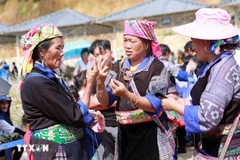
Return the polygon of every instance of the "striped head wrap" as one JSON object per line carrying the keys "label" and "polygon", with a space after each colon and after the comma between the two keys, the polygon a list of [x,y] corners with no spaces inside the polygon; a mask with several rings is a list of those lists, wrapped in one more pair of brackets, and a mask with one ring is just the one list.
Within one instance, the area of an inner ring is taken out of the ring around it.
{"label": "striped head wrap", "polygon": [[58,28],[51,24],[39,24],[33,28],[27,33],[22,36],[21,39],[21,43],[24,54],[23,60],[22,63],[21,77],[24,78],[28,72],[29,73],[30,73],[33,67],[33,63],[32,56],[34,48],[41,42],[45,40],[57,37],[62,37],[62,33],[58,30]]}
{"label": "striped head wrap", "polygon": [[160,56],[161,50],[156,37],[155,38],[154,30],[154,26],[156,23],[157,22],[153,22],[146,20],[126,20],[124,23],[124,35],[130,35],[138,37],[152,41],[151,42],[151,46],[153,54],[156,58],[159,58]]}
{"label": "striped head wrap", "polygon": [[211,40],[210,43],[210,54],[214,54],[213,53],[218,55],[219,53],[220,55],[220,46],[223,45],[230,44],[234,44],[236,45],[235,48],[230,48],[233,49],[231,50],[240,49],[240,42],[239,35],[236,35],[236,36],[225,39],[217,40]]}

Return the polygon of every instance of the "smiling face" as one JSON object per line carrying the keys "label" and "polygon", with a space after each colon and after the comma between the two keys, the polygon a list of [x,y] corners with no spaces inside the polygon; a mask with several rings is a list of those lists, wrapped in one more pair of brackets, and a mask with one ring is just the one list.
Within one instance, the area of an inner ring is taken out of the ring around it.
{"label": "smiling face", "polygon": [[141,60],[145,58],[147,54],[147,48],[150,46],[146,46],[148,45],[141,39],[137,37],[129,35],[124,35],[123,38],[123,45],[125,52],[126,56],[132,61],[136,61]]}
{"label": "smiling face", "polygon": [[44,65],[52,70],[59,68],[62,62],[62,58],[64,54],[63,51],[64,43],[63,38],[59,37],[52,39],[50,43],[50,47],[46,50],[40,52],[40,55],[43,57],[44,61]]}

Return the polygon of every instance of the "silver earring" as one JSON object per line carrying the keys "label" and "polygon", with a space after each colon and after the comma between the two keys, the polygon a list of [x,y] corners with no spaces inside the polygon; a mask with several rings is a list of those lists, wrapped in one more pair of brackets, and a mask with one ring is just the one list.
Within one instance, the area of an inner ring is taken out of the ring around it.
{"label": "silver earring", "polygon": [[207,53],[211,53],[209,52],[211,51],[207,50],[207,46],[205,46],[204,49]]}

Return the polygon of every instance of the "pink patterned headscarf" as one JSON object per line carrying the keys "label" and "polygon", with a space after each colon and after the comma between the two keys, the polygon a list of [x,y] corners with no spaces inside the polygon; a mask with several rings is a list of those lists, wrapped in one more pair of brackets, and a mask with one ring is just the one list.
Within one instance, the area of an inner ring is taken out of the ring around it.
{"label": "pink patterned headscarf", "polygon": [[146,20],[126,20],[124,23],[124,35],[130,35],[138,37],[152,41],[151,42],[151,46],[153,54],[156,58],[158,58],[160,57],[161,49],[159,45],[156,36],[155,38],[154,30],[154,26],[156,23],[157,22],[153,22]]}
{"label": "pink patterned headscarf", "polygon": [[62,37],[62,33],[58,30],[58,28],[51,24],[40,24],[31,29],[29,32],[22,36],[21,42],[24,55],[22,65],[22,70],[21,75],[23,79],[25,77],[27,73],[30,73],[33,67],[33,63],[32,56],[34,48],[41,42],[45,40],[57,37]]}

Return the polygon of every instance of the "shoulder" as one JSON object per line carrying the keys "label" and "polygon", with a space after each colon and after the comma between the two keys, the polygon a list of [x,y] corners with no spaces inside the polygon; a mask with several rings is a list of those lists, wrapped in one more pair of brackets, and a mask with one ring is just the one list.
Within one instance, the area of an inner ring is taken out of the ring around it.
{"label": "shoulder", "polygon": [[116,61],[112,66],[111,69],[112,70],[116,72],[118,72],[120,65],[121,60]]}
{"label": "shoulder", "polygon": [[157,70],[160,71],[164,69],[164,65],[163,62],[162,62],[156,58],[153,59],[155,60],[153,60],[151,65],[150,68],[151,69]]}
{"label": "shoulder", "polygon": [[236,60],[233,55],[229,56],[224,58],[218,63],[213,67],[212,71],[217,72],[220,74],[225,74],[229,72],[235,72],[239,73],[240,72],[239,65],[238,65]]}
{"label": "shoulder", "polygon": [[239,83],[240,85],[240,67],[237,63],[234,57],[232,55],[224,58],[219,62],[212,67],[210,76],[209,77],[211,81],[215,81],[218,82],[223,83],[228,86],[230,87],[231,86],[235,88]]}
{"label": "shoulder", "polygon": [[[40,90],[45,88],[45,86],[53,86],[54,84],[54,82],[49,79],[49,78],[42,74],[37,72],[32,72],[28,75],[27,75],[23,83],[22,91],[30,90],[35,89]],[[31,76],[31,73],[37,73],[37,75]]]}

